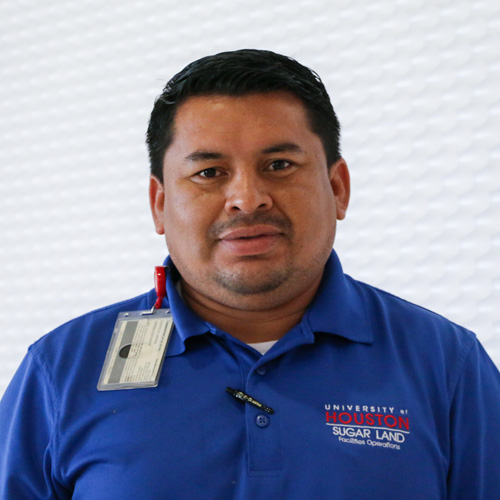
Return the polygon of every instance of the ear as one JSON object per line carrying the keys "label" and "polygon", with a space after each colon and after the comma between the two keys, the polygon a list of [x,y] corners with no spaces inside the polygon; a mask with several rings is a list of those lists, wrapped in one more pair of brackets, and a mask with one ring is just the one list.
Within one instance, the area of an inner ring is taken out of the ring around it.
{"label": "ear", "polygon": [[165,194],[164,187],[160,180],[156,176],[152,175],[150,177],[149,192],[150,206],[156,231],[159,235],[164,234],[164,208]]}
{"label": "ear", "polygon": [[331,167],[329,173],[330,183],[335,197],[336,207],[336,216],[338,220],[342,220],[345,218],[350,198],[350,177],[347,165],[344,159],[340,157]]}

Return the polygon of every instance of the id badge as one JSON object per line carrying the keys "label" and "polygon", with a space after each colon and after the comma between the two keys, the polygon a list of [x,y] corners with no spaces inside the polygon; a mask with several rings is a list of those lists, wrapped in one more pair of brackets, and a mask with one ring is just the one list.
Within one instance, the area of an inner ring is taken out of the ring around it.
{"label": "id badge", "polygon": [[173,327],[173,320],[169,309],[154,309],[150,311],[141,311],[121,312],[118,316],[97,387],[101,391],[157,387],[168,343]]}

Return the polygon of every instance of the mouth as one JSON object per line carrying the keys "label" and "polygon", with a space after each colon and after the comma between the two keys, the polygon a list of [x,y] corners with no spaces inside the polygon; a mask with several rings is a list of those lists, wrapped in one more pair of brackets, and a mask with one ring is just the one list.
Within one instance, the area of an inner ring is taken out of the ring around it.
{"label": "mouth", "polygon": [[219,242],[224,249],[233,255],[238,256],[253,256],[265,254],[271,251],[284,235],[281,230],[273,226],[267,225],[255,225],[231,229],[219,236]]}

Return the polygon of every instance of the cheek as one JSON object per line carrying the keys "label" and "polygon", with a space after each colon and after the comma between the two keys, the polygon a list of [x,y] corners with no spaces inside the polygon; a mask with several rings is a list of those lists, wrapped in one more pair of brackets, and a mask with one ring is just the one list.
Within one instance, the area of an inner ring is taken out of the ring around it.
{"label": "cheek", "polygon": [[215,213],[213,200],[203,194],[195,196],[183,192],[181,188],[169,193],[166,199],[164,209],[165,233],[168,241],[171,245],[176,245],[184,251],[188,252],[193,249],[193,246],[197,247],[205,245],[208,230],[214,222],[216,217]]}
{"label": "cheek", "polygon": [[164,217],[166,225],[172,225],[181,226],[190,215],[189,212],[189,208],[191,205],[189,202],[189,197],[187,197],[181,185],[177,183],[168,186],[165,191],[164,212]]}
{"label": "cheek", "polygon": [[335,220],[335,200],[332,191],[326,186],[319,189],[313,189],[309,186],[305,186],[300,192],[296,193],[293,198],[288,200],[288,205],[291,211],[290,213],[294,220],[295,224],[300,225],[303,230],[307,232],[312,232],[317,231],[318,227],[326,227],[331,225]]}

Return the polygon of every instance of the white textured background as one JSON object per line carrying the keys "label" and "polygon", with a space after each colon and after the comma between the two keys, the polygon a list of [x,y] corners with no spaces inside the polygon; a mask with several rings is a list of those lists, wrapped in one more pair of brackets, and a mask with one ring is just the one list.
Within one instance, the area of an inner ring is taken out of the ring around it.
{"label": "white textured background", "polygon": [[500,131],[500,2],[489,0],[392,0],[266,1],[217,0],[213,2],[135,0],[81,1],[0,0],[0,395],[31,342],[61,323],[88,310],[144,292],[152,286],[152,270],[165,256],[163,240],[154,234],[147,201],[148,164],[144,138],[149,113],[166,80],[193,59],[216,52],[246,47],[265,48],[289,54],[321,74],[343,125],[343,151],[353,177],[353,198],[347,220],[341,224],[336,245],[347,273],[434,310],[475,331],[496,363],[500,366],[500,225],[499,135]]}

